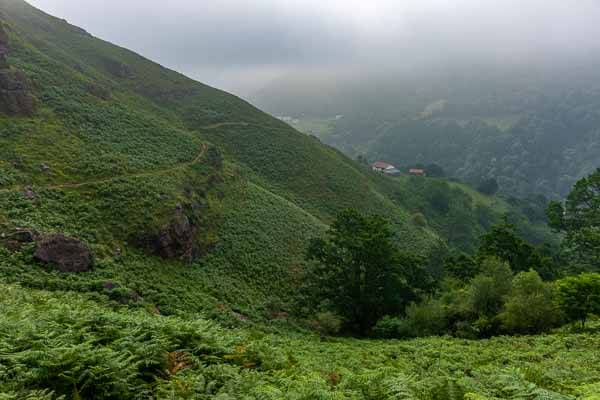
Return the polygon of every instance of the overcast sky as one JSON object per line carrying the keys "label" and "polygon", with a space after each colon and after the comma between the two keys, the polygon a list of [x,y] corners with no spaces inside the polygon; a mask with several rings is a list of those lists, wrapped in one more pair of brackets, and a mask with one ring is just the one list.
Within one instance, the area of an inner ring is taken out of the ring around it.
{"label": "overcast sky", "polygon": [[314,70],[387,69],[403,64],[434,63],[449,63],[459,60],[485,60],[495,62],[530,62],[585,59],[600,54],[600,0],[168,0],[27,0],[33,5],[83,28],[96,36],[128,48],[201,81],[246,96],[259,89],[271,80],[296,71]]}

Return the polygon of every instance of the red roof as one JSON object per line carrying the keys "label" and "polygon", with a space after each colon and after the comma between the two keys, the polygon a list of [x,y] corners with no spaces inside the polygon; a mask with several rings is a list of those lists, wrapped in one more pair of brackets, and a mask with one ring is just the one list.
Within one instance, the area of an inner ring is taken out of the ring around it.
{"label": "red roof", "polygon": [[409,173],[414,174],[424,174],[425,172],[425,170],[423,169],[418,169],[414,168],[409,170]]}
{"label": "red roof", "polygon": [[380,169],[384,169],[392,167],[393,169],[393,165],[383,162],[374,162],[376,163],[372,164],[372,167]]}

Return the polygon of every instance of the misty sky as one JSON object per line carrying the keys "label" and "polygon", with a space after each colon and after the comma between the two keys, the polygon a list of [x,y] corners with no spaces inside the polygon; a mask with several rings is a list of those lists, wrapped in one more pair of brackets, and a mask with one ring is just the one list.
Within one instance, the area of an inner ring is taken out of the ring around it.
{"label": "misty sky", "polygon": [[300,71],[333,71],[387,69],[402,65],[440,64],[471,60],[507,63],[545,62],[584,59],[600,54],[600,0],[301,0],[27,0],[33,5],[83,28],[96,36],[131,49],[168,67],[175,69],[203,82],[246,96],[259,89],[273,79]]}

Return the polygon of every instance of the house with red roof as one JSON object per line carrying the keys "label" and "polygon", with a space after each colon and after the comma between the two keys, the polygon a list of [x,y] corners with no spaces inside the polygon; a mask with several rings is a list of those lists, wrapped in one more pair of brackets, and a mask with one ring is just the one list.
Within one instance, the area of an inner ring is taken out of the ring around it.
{"label": "house with red roof", "polygon": [[401,171],[396,168],[392,165],[384,162],[375,162],[372,166],[373,171],[380,172],[386,175],[395,176],[401,175]]}
{"label": "house with red roof", "polygon": [[421,176],[425,176],[426,174],[425,170],[423,169],[413,168],[409,170],[409,174],[412,175]]}

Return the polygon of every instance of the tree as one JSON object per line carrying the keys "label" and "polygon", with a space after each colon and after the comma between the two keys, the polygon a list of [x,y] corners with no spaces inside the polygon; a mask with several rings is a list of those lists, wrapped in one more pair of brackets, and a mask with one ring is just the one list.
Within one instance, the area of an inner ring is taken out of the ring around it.
{"label": "tree", "polygon": [[503,306],[506,297],[510,293],[512,285],[512,273],[508,264],[498,259],[492,258],[487,258],[482,265],[482,272],[474,277],[470,285],[471,304],[473,312],[480,316],[492,317],[499,313]]}
{"label": "tree", "polygon": [[483,181],[477,186],[477,190],[482,193],[489,195],[493,195],[496,194],[499,189],[498,181],[494,178],[490,178]]}
{"label": "tree", "polygon": [[545,279],[553,276],[552,260],[542,256],[534,247],[518,235],[516,226],[505,221],[504,223],[493,226],[486,234],[482,236],[477,258],[481,260],[491,256],[497,257],[501,260],[509,263],[511,268],[515,272],[527,271],[532,268],[543,271]]}
{"label": "tree", "polygon": [[433,163],[426,165],[425,169],[428,177],[445,177],[445,172],[443,168],[437,164]]}
{"label": "tree", "polygon": [[543,281],[536,271],[531,270],[526,272],[520,272],[513,278],[511,294],[507,298],[504,311],[501,316],[504,327],[509,333],[534,334],[547,331],[551,328],[557,325],[560,320],[558,310],[553,302],[551,285]]}
{"label": "tree", "polygon": [[424,262],[421,258],[399,251],[394,242],[394,235],[388,222],[383,217],[363,215],[353,209],[341,213],[330,227],[325,237],[312,240],[307,253],[308,260],[317,261],[313,271],[314,295],[329,303],[335,312],[343,318],[355,332],[364,335],[383,315],[403,313],[405,305],[419,298],[420,291],[429,289],[433,282],[423,266]]}
{"label": "tree", "polygon": [[480,268],[477,262],[472,258],[465,254],[460,254],[460,255],[452,257],[447,258],[444,262],[444,271],[446,274],[459,279],[462,281],[466,281],[474,277],[478,273],[480,272]]}
{"label": "tree", "polygon": [[566,234],[563,244],[563,248],[571,261],[580,265],[585,269],[596,271],[600,270],[600,168],[595,173],[578,181],[573,188],[564,204],[553,200],[549,205],[546,212],[551,227]]}
{"label": "tree", "polygon": [[566,316],[570,322],[579,321],[582,328],[585,328],[585,322],[590,315],[600,315],[600,274],[596,273],[583,273],[577,276],[565,278],[557,281],[556,294],[556,303]]}

